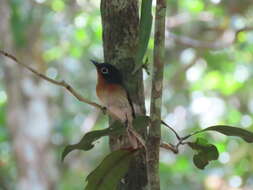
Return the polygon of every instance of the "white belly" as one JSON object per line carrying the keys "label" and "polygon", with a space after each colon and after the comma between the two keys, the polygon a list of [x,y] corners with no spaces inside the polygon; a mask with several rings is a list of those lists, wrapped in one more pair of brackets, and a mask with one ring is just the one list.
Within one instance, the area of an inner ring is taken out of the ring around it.
{"label": "white belly", "polygon": [[115,93],[113,96],[109,95],[111,93],[103,92],[103,97],[101,94],[100,99],[101,103],[106,107],[109,113],[113,118],[121,121],[124,122],[127,120],[128,122],[132,122],[132,110],[127,98],[126,93]]}

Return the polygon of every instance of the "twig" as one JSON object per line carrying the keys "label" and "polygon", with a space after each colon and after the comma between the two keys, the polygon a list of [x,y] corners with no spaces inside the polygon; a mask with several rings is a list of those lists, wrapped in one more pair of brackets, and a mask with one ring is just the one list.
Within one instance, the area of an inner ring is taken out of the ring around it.
{"label": "twig", "polygon": [[179,153],[179,146],[181,145],[185,145],[190,143],[188,142],[183,141],[186,139],[182,138],[181,141],[180,139],[176,145],[174,145],[170,143],[169,144],[167,143],[162,142],[160,145],[160,147],[165,149],[168,150],[169,150],[176,154]]}
{"label": "twig", "polygon": [[161,123],[171,130],[175,135],[179,141],[182,139],[174,129],[162,120],[161,119]]}
{"label": "twig", "polygon": [[197,131],[183,137],[180,137],[178,133],[170,126],[162,120],[161,119],[161,123],[171,130],[175,135],[177,137],[178,141],[176,145],[164,143],[161,143],[160,147],[164,148],[168,150],[170,150],[175,153],[178,153],[179,151],[179,146],[182,145],[188,144],[188,142],[185,142],[185,140],[203,131],[201,130],[202,131]]}
{"label": "twig", "polygon": [[166,142],[161,142],[160,147],[165,149],[168,150],[169,150],[176,154],[178,153],[178,148],[171,144],[165,143]]}
{"label": "twig", "polygon": [[7,57],[11,59],[18,64],[24,67],[39,77],[51,83],[65,88],[66,89],[75,97],[80,101],[88,104],[97,108],[101,109],[103,112],[105,108],[102,106],[83,97],[72,88],[74,87],[71,86],[63,80],[61,81],[57,81],[48,77],[25,64],[21,62],[14,56],[2,50],[0,50],[0,54]]}

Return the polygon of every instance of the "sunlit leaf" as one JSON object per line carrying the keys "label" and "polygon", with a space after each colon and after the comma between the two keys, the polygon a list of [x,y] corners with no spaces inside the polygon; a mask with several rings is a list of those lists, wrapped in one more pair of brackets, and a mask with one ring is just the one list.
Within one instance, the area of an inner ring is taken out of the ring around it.
{"label": "sunlit leaf", "polygon": [[246,41],[247,40],[247,36],[246,32],[240,32],[238,35],[238,41],[241,42],[241,43]]}
{"label": "sunlit leaf", "polygon": [[172,169],[174,173],[187,173],[185,172],[189,171],[190,168],[189,163],[189,159],[188,161],[187,156],[182,155],[178,155],[175,163],[174,163],[172,168],[170,169]]}
{"label": "sunlit leaf", "polygon": [[215,15],[219,17],[223,17],[224,15],[224,11],[222,7],[215,5],[212,6],[211,5],[209,11],[210,9],[210,14],[211,12],[214,16]]}
{"label": "sunlit leaf", "polygon": [[203,11],[204,7],[204,4],[202,0],[180,0],[182,1],[178,1],[180,2],[180,6],[184,7],[189,10],[189,11],[194,13],[198,12]]}
{"label": "sunlit leaf", "polygon": [[237,110],[238,109],[232,108],[230,109],[229,109],[226,116],[227,116],[227,119],[228,123],[233,124],[238,124],[240,121],[242,117],[242,113]]}
{"label": "sunlit leaf", "polygon": [[58,59],[62,56],[63,56],[62,50],[61,48],[56,46],[57,47],[53,47],[47,50],[43,53],[43,58],[46,60],[44,61],[50,62],[48,61],[53,61]]}
{"label": "sunlit leaf", "polygon": [[221,92],[225,95],[230,95],[234,93],[243,86],[243,84],[237,81],[232,74],[226,74],[223,76],[223,80],[222,83],[221,83],[219,88]]}
{"label": "sunlit leaf", "polygon": [[116,121],[108,128],[101,130],[92,131],[85,134],[78,144],[70,145],[66,146],[62,154],[62,159],[63,161],[67,154],[74,150],[82,150],[86,151],[92,149],[94,146],[94,142],[100,138],[104,136],[111,135],[118,135],[123,134],[126,128],[121,123]]}
{"label": "sunlit leaf", "polygon": [[79,42],[83,42],[86,37],[86,35],[85,30],[81,29],[77,29],[75,32],[75,37]]}
{"label": "sunlit leaf", "polygon": [[81,47],[77,47],[79,46],[75,47],[74,46],[70,48],[70,55],[74,57],[79,58],[82,56],[82,51]]}
{"label": "sunlit leaf", "polygon": [[229,72],[233,72],[235,68],[235,64],[229,64],[230,62],[234,60],[231,60],[231,56],[228,52],[224,51],[212,52],[208,52],[210,51],[204,53],[204,57],[207,62],[209,68],[212,73],[212,71],[217,72],[222,72],[224,74]]}
{"label": "sunlit leaf", "polygon": [[63,11],[65,7],[65,5],[64,1],[60,0],[53,0],[51,6],[54,11],[59,12],[59,11]]}
{"label": "sunlit leaf", "polygon": [[225,142],[219,142],[217,144],[216,142],[216,147],[218,150],[218,152],[222,153],[220,152],[225,152],[226,148],[225,144],[223,143]]}
{"label": "sunlit leaf", "polygon": [[152,25],[152,0],[142,0],[141,9],[140,27],[139,30],[139,37],[138,48],[135,60],[136,64],[136,66],[133,72],[135,72],[141,67],[142,61],[148,46],[150,36]]}
{"label": "sunlit leaf", "polygon": [[207,73],[204,79],[205,88],[210,89],[214,89],[218,87],[219,87],[220,84],[222,80],[222,74],[220,72],[216,71],[212,71],[208,73]]}
{"label": "sunlit leaf", "polygon": [[100,164],[94,171],[90,173],[86,179],[88,182],[87,187],[86,185],[85,190],[116,190],[119,183],[126,173],[128,171],[129,165],[133,157],[136,150],[131,151],[125,150],[118,150],[111,153],[107,156],[105,158]]}

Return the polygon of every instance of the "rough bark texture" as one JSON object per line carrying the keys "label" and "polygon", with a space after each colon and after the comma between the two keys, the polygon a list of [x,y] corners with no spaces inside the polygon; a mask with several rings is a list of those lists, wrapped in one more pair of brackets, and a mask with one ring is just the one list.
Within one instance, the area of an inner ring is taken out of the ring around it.
{"label": "rough bark texture", "polygon": [[[55,171],[53,165],[54,160],[53,155],[50,149],[51,125],[49,114],[47,99],[47,95],[41,89],[44,83],[36,79],[13,62],[11,60],[1,57],[0,61],[4,66],[4,76],[8,100],[7,123],[11,138],[13,151],[16,161],[18,173],[17,181],[16,185],[17,189],[22,190],[34,189],[47,190],[54,189],[55,179]],[[1,42],[0,47],[7,51],[13,52],[15,48],[12,39],[10,23],[10,8],[8,0],[0,0],[0,40]],[[22,55],[24,55],[22,58],[26,63],[37,62],[40,56],[37,42],[32,36],[38,36],[32,31],[27,33],[32,37],[27,48],[23,51]],[[34,25],[33,29],[38,30],[39,27]],[[20,48],[18,52],[22,51]],[[30,30],[27,27],[26,30]]]}
{"label": "rough bark texture", "polygon": [[[135,105],[135,110],[140,114],[145,114],[143,87],[142,70],[138,71],[135,75],[130,74],[134,68],[134,58],[137,50],[138,34],[139,21],[138,8],[138,0],[101,0],[101,11],[103,30],[103,42],[105,62],[114,64],[121,70],[125,84],[130,94],[132,100]],[[130,190],[141,190],[146,188],[147,184],[147,179],[145,159],[145,152],[142,150],[131,164],[129,171],[120,185],[119,189]],[[110,144],[112,149],[116,149],[119,147],[124,146],[128,140],[128,138],[116,139],[112,137],[110,139]],[[146,137],[146,131],[142,131],[142,136]]]}
{"label": "rough bark texture", "polygon": [[150,107],[151,125],[149,131],[147,149],[148,147],[147,166],[148,174],[149,190],[160,190],[159,163],[159,154],[161,134],[161,107],[162,103],[163,81],[164,57],[164,50],[165,28],[166,4],[165,0],[157,0],[156,4],[155,27],[154,58],[152,78],[152,82],[151,101]]}

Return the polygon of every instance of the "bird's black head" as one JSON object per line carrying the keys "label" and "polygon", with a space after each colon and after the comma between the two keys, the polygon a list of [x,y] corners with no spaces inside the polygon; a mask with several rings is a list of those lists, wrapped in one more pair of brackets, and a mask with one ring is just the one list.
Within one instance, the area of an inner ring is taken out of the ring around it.
{"label": "bird's black head", "polygon": [[91,62],[95,65],[98,72],[103,78],[106,82],[114,84],[122,84],[122,76],[119,70],[114,66],[110,64],[106,63],[99,63],[95,61],[91,60]]}

